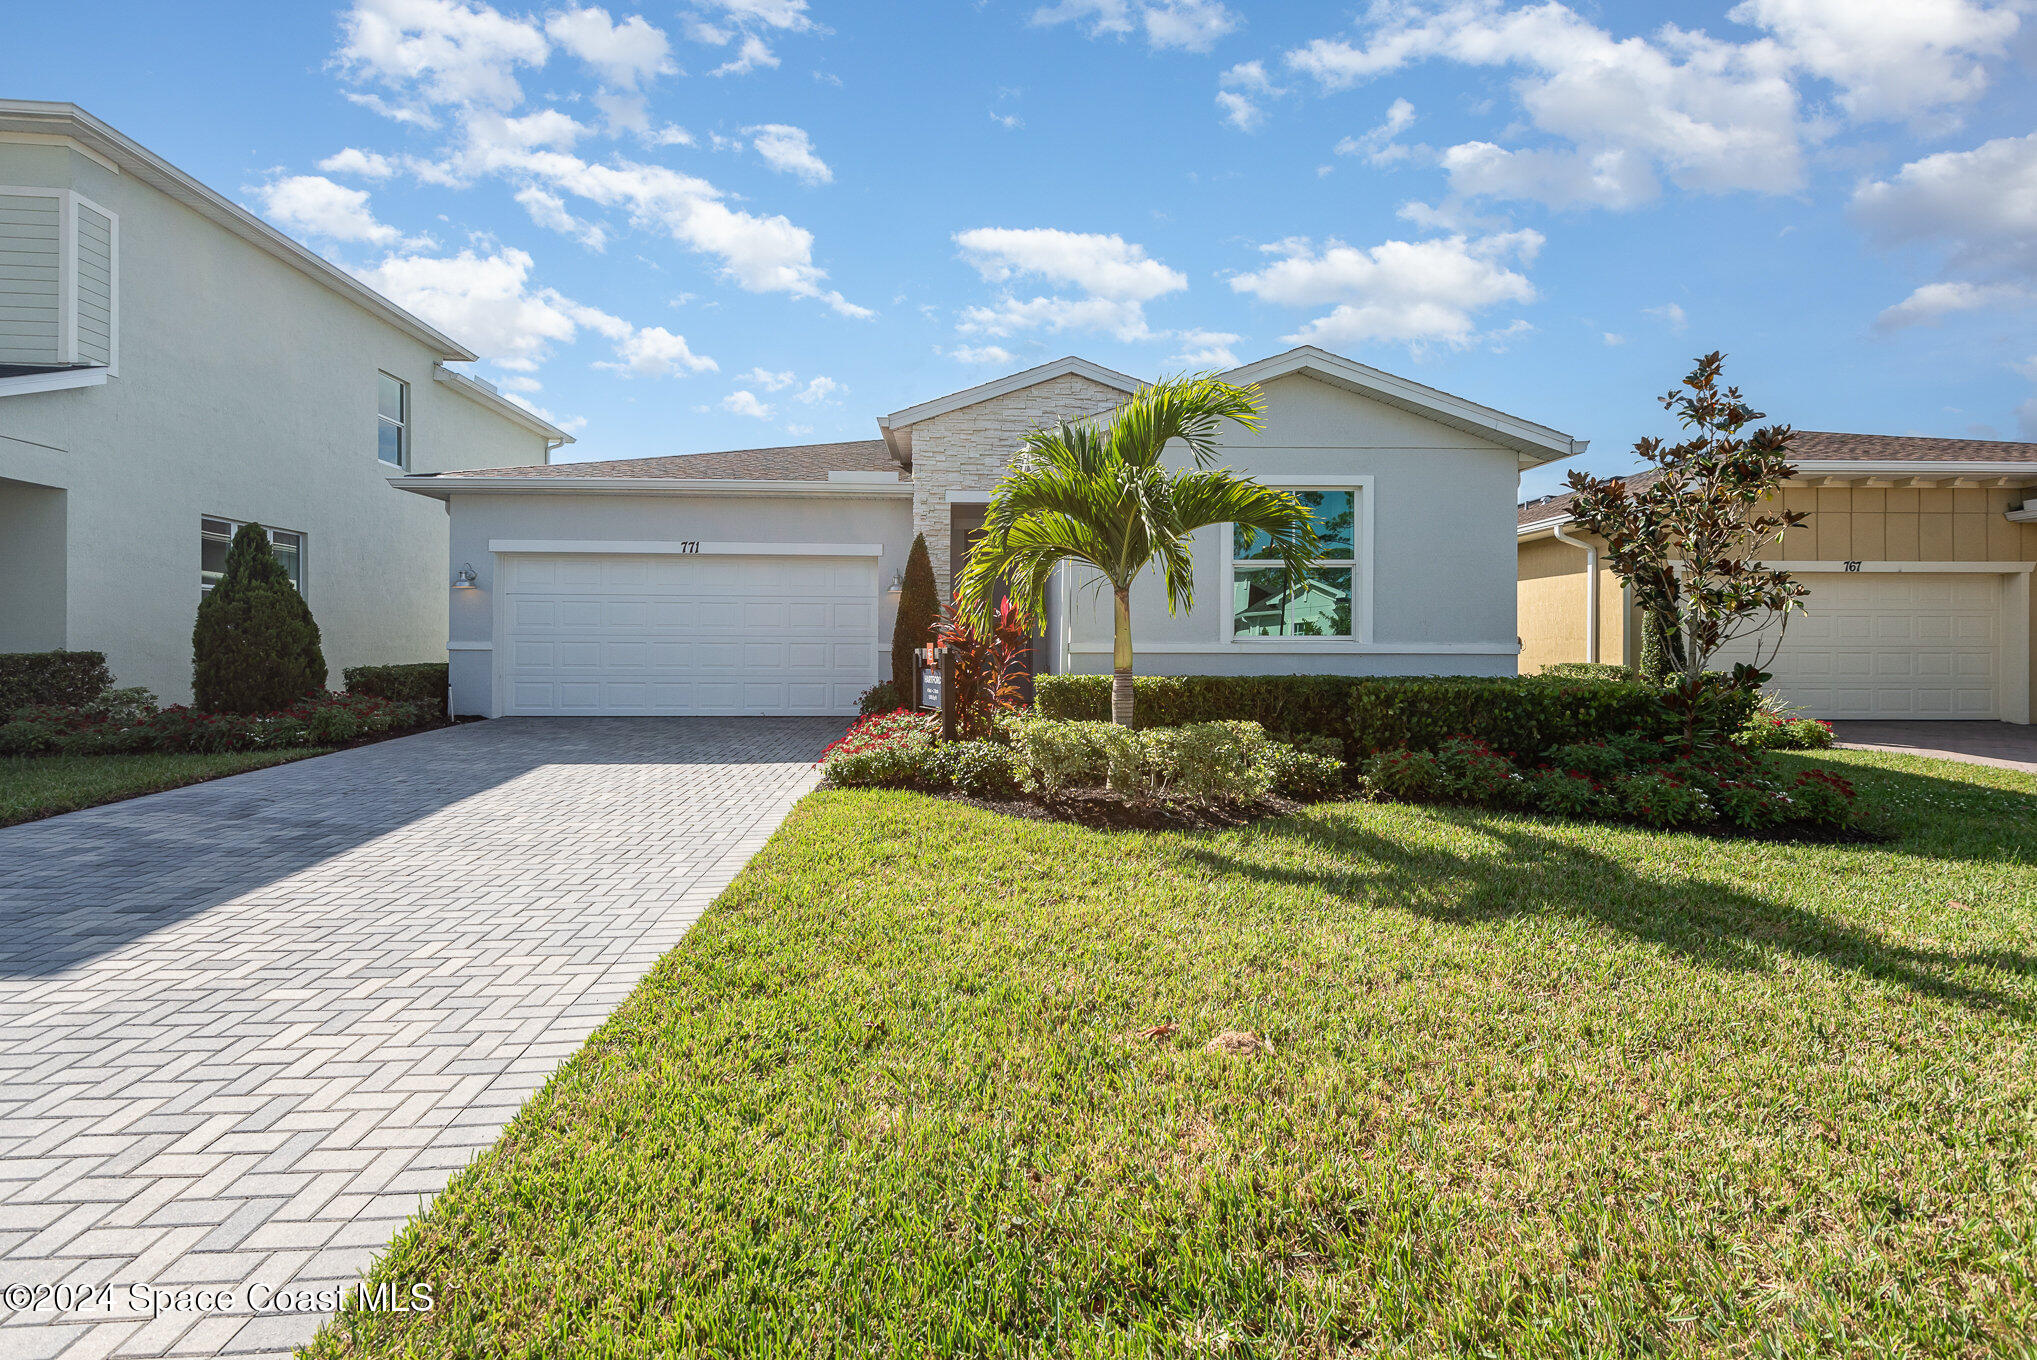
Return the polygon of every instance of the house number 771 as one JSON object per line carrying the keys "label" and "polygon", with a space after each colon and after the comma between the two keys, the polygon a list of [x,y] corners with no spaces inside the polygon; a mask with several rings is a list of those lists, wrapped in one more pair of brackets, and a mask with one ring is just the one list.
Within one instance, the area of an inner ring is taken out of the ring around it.
{"label": "house number 771", "polygon": [[701,550],[699,541],[684,540],[678,542],[678,552],[682,554],[696,554]]}

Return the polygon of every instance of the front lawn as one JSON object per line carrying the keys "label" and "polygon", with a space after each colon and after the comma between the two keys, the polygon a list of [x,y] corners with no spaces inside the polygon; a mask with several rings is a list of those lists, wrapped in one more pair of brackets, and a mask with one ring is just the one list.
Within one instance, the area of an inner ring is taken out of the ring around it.
{"label": "front lawn", "polygon": [[329,748],[294,749],[219,753],[154,753],[99,755],[55,755],[0,757],[0,827],[325,753]]}
{"label": "front lawn", "polygon": [[[1845,751],[1820,754],[1909,831],[1875,847],[1730,841],[1461,809],[1343,803],[1220,833],[1106,834],[899,793],[835,792],[810,796],[716,905],[485,1155],[400,1236],[377,1277],[439,1285],[431,1314],[343,1314],[311,1348],[316,1356],[593,1354],[2026,1355],[2037,1309],[2037,779],[2003,770]],[[1264,1037],[1271,1053],[1208,1051],[1225,1030]]]}

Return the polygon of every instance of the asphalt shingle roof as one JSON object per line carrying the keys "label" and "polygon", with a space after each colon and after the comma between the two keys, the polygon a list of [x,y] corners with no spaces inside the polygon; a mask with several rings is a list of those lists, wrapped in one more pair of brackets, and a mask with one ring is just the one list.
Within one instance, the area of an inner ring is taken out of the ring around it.
{"label": "asphalt shingle roof", "polygon": [[[1844,433],[1797,430],[1791,445],[1791,460],[1801,465],[1825,461],[1878,461],[1927,463],[1942,462],[1996,462],[2037,464],[2037,443]],[[1574,495],[1565,492],[1518,506],[1518,525],[1542,524],[1563,518]],[[1623,477],[1630,489],[1639,490],[1654,481],[1659,474],[1646,470]]]}
{"label": "asphalt shingle roof", "polygon": [[559,463],[490,469],[467,470],[438,474],[435,480],[448,481],[482,478],[526,478],[536,480],[563,478],[646,478],[785,480],[825,481],[829,471],[864,471],[903,472],[881,439],[720,451],[649,458]]}

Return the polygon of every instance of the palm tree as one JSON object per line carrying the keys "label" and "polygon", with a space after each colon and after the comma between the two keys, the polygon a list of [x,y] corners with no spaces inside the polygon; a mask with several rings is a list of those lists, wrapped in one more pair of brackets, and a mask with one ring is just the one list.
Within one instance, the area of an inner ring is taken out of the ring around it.
{"label": "palm tree", "polygon": [[[1068,423],[1027,433],[1011,469],[993,491],[981,537],[970,552],[958,590],[965,609],[988,625],[999,583],[1029,619],[1043,618],[1052,571],[1064,561],[1093,567],[1116,601],[1112,721],[1130,726],[1133,714],[1130,602],[1133,581],[1156,564],[1165,582],[1170,614],[1193,607],[1192,534],[1205,525],[1229,523],[1267,535],[1272,553],[1297,575],[1320,550],[1310,513],[1294,496],[1220,469],[1211,470],[1218,428],[1227,420],[1256,431],[1263,410],[1256,388],[1241,388],[1206,374],[1160,380],[1111,412],[1107,423]],[[1162,466],[1163,450],[1176,440],[1187,448],[1195,469],[1177,472]]]}

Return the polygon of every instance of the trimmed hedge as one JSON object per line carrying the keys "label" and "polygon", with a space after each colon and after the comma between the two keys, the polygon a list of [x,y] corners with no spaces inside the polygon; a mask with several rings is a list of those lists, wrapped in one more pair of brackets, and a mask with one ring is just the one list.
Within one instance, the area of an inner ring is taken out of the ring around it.
{"label": "trimmed hedge", "polygon": [[342,672],[347,693],[401,703],[422,703],[445,709],[449,701],[449,662],[426,662],[389,665],[353,666]]}
{"label": "trimmed hedge", "polygon": [[[1653,740],[1669,739],[1679,728],[1652,686],[1636,682],[1556,677],[1353,677],[1310,675],[1135,677],[1135,727],[1159,727],[1211,721],[1249,720],[1274,734],[1293,737],[1328,736],[1342,741],[1349,760],[1400,747],[1432,751],[1454,737],[1472,737],[1518,759],[1533,759],[1553,747],[1596,740],[1610,734],[1630,734]],[[1043,717],[1097,721],[1108,720],[1111,676],[1065,675],[1038,677],[1035,709]]]}
{"label": "trimmed hedge", "polygon": [[0,721],[20,708],[43,705],[84,706],[112,686],[113,679],[103,652],[54,650],[41,652],[0,654]]}
{"label": "trimmed hedge", "polygon": [[1573,661],[1554,663],[1544,666],[1541,675],[1574,679],[1590,679],[1623,682],[1630,682],[1637,678],[1636,672],[1621,664]]}

